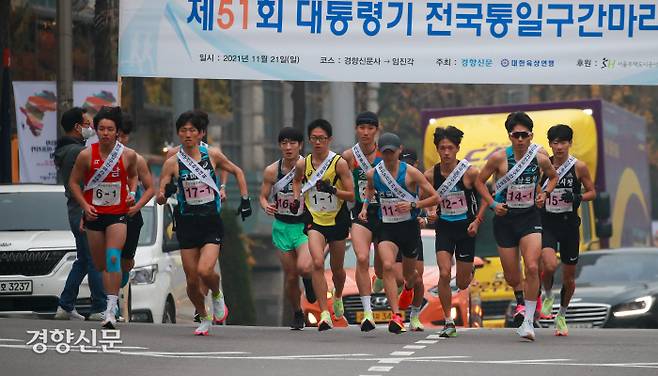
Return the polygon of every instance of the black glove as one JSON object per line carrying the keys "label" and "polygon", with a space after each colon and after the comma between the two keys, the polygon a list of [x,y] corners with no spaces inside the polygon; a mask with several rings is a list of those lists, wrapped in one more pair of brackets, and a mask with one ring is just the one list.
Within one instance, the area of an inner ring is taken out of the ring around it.
{"label": "black glove", "polygon": [[171,182],[165,185],[165,190],[164,194],[165,198],[168,198],[175,194],[177,190],[177,187],[175,183],[173,182]]}
{"label": "black glove", "polygon": [[297,214],[300,208],[301,204],[299,199],[295,199],[290,204],[289,209],[292,214]]}
{"label": "black glove", "polygon": [[242,220],[243,221],[252,214],[252,210],[250,201],[249,197],[241,197],[241,202],[237,210],[236,214],[237,216],[241,216]]}
{"label": "black glove", "polygon": [[567,203],[573,203],[577,205],[582,201],[582,195],[580,194],[574,194],[573,192],[567,191],[562,194],[561,199],[563,201]]}
{"label": "black glove", "polygon": [[317,191],[331,194],[335,195],[337,191],[337,189],[328,182],[324,180],[318,180],[316,184],[316,189]]}

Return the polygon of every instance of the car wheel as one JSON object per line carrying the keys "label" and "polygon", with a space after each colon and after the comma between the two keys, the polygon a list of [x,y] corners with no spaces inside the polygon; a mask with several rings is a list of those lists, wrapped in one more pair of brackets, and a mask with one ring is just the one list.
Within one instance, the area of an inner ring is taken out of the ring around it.
{"label": "car wheel", "polygon": [[166,301],[163,313],[162,323],[165,324],[169,323],[174,324],[176,323],[176,314],[175,305],[173,301],[170,296],[169,296]]}

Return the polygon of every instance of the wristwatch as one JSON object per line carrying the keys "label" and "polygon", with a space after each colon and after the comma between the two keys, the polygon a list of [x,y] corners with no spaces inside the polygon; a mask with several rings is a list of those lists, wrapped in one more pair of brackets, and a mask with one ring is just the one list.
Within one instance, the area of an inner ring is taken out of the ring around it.
{"label": "wristwatch", "polygon": [[417,203],[415,202],[411,202],[411,208],[413,209],[417,209]]}

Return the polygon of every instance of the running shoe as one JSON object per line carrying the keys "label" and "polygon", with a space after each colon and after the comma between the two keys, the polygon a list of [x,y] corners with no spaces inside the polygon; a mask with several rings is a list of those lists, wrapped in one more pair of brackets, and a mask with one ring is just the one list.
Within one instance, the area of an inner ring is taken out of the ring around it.
{"label": "running shoe", "polygon": [[227,319],[228,315],[228,309],[224,301],[223,295],[220,291],[217,295],[212,297],[213,319],[213,324],[222,324]]}
{"label": "running shoe", "polygon": [[523,305],[517,305],[514,310],[513,319],[514,327],[520,327],[523,322],[525,319],[525,306]]}
{"label": "running shoe", "polygon": [[89,314],[86,320],[89,321],[103,321],[105,316],[104,313],[105,312],[98,312]]}
{"label": "running shoe", "polygon": [[419,317],[417,316],[412,316],[410,319],[410,327],[411,331],[415,331],[420,332],[425,330],[424,326],[419,319]]}
{"label": "running shoe", "polygon": [[532,323],[526,320],[524,320],[520,327],[516,330],[518,335],[523,338],[533,341],[535,340],[535,336],[534,329]]}
{"label": "running shoe", "polygon": [[376,328],[374,319],[372,311],[365,311],[363,320],[361,322],[361,331],[364,332],[368,332]]}
{"label": "running shoe", "polygon": [[343,317],[344,313],[344,307],[342,297],[338,298],[334,296],[333,301],[333,308],[335,317],[339,319],[339,318]]}
{"label": "running shoe", "polygon": [[374,293],[380,293],[384,290],[384,286],[383,279],[378,278],[376,275],[373,275],[372,280],[372,288]]}
{"label": "running shoe", "polygon": [[318,324],[318,330],[321,331],[325,331],[333,328],[333,322],[332,322],[330,313],[327,311],[323,311],[321,314],[321,318]]}
{"label": "running shoe", "polygon": [[312,281],[313,280],[304,278],[302,280],[304,285],[305,293],[306,298],[309,303],[314,304],[317,300],[313,287],[312,282]]}
{"label": "running shoe", "polygon": [[193,318],[193,322],[200,323],[201,321],[201,317],[199,313],[195,310]]}
{"label": "running shoe", "polygon": [[56,313],[54,317],[54,319],[59,320],[71,320],[84,321],[85,317],[80,314],[74,309],[71,311],[67,311],[62,308],[63,307],[58,307]]}
{"label": "running shoe", "polygon": [[208,336],[209,334],[209,330],[211,327],[213,323],[213,317],[212,315],[208,315],[205,317],[201,318],[201,322],[198,328],[194,331],[194,335],[197,336]]}
{"label": "running shoe", "polygon": [[404,310],[408,309],[412,302],[414,297],[414,293],[413,288],[409,289],[404,288],[401,294],[400,292],[398,304],[400,309]]}
{"label": "running shoe", "polygon": [[393,313],[392,318],[389,322],[389,326],[388,327],[389,332],[396,334],[400,334],[406,332],[406,328],[405,327],[404,322],[400,314],[397,314]]}
{"label": "running shoe", "polygon": [[542,303],[541,314],[540,318],[551,318],[552,310],[554,302],[554,298],[552,295],[549,299],[549,297],[543,299]]}
{"label": "running shoe", "polygon": [[457,333],[456,328],[454,322],[449,322],[451,323],[446,323],[444,327],[439,334],[440,337],[444,338],[457,337]]}
{"label": "running shoe", "polygon": [[568,329],[565,316],[560,315],[556,315],[555,318],[555,325],[556,329],[555,332],[555,336],[568,336]]}
{"label": "running shoe", "polygon": [[111,314],[108,314],[106,311],[105,315],[105,319],[101,322],[101,327],[104,329],[108,329],[112,330],[116,329],[116,323],[117,323],[115,315]]}
{"label": "running shoe", "polygon": [[303,330],[305,324],[304,315],[303,311],[296,311],[298,312],[294,312],[294,315],[291,327],[292,330]]}

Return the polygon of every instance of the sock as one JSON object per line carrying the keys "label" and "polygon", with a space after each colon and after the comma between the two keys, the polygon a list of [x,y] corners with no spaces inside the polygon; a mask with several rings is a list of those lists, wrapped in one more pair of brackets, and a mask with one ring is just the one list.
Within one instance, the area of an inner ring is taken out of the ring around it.
{"label": "sock", "polygon": [[565,317],[566,315],[567,307],[561,306],[560,307],[558,314],[559,315]]}
{"label": "sock", "polygon": [[527,300],[525,302],[526,307],[525,320],[526,321],[532,323],[534,320],[534,314],[536,309],[537,301]]}
{"label": "sock", "polygon": [[411,317],[415,317],[419,316],[420,311],[421,307],[420,306],[416,306],[412,305],[411,308],[411,314],[410,312]]}
{"label": "sock", "polygon": [[362,296],[360,297],[361,301],[364,311],[369,312],[373,311],[372,310],[371,303],[371,296],[369,295],[367,296]]}
{"label": "sock", "polygon": [[564,285],[561,289],[560,294],[560,300],[561,306],[568,306],[568,302],[567,304],[565,297],[566,295],[565,291],[565,289]]}
{"label": "sock", "polygon": [[522,291],[514,291],[514,294],[516,299],[517,305],[525,305],[524,294],[524,292]]}
{"label": "sock", "polygon": [[451,318],[447,318],[445,319],[445,323],[446,325],[450,324],[454,325],[454,320]]}
{"label": "sock", "polygon": [[107,297],[106,320],[108,315],[114,315],[117,307],[118,297],[117,295],[107,295]]}
{"label": "sock", "polygon": [[552,289],[544,289],[544,291],[543,292],[546,298],[549,299],[553,297],[553,294]]}

